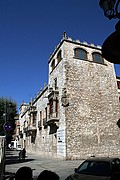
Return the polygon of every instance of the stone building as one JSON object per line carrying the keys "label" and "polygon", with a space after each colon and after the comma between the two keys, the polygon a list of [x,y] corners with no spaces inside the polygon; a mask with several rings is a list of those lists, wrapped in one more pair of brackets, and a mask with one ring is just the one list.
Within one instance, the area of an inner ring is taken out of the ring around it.
{"label": "stone building", "polygon": [[68,159],[80,159],[92,156],[120,156],[120,129],[118,125],[118,122],[120,118],[120,111],[118,90],[116,77],[113,64],[102,58],[101,53],[101,47],[77,40],[75,41],[67,37],[65,33],[64,34],[62,40],[51,55],[49,61],[48,85],[45,84],[44,87],[35,98],[30,100],[29,104],[22,102],[20,109],[20,113],[19,140],[22,146],[26,148],[28,152],[37,153],[41,155],[51,156]]}

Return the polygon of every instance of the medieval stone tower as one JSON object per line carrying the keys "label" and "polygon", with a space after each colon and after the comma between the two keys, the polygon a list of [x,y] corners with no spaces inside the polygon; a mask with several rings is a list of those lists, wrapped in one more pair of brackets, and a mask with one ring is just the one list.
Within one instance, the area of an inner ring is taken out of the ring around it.
{"label": "medieval stone tower", "polygon": [[49,64],[48,85],[45,85],[36,97],[27,104],[23,103],[21,106],[20,121],[20,141],[22,145],[26,147],[27,151],[38,153],[42,155],[58,157],[68,159],[81,159],[93,156],[120,156],[120,129],[118,125],[118,121],[120,117],[119,97],[116,78],[113,65],[101,57],[101,47],[86,43],[86,42],[75,41],[70,38],[67,38],[65,32],[63,38],[50,57]]}
{"label": "medieval stone tower", "polygon": [[64,156],[69,159],[85,158],[92,156],[113,156],[120,155],[120,130],[117,125],[117,121],[119,120],[120,116],[119,101],[117,87],[115,74],[113,65],[102,58],[101,53],[101,48],[92,44],[82,43],[79,41],[74,41],[70,38],[67,38],[65,33],[62,42],[59,44],[49,60],[49,87],[56,88],[57,86],[59,107],[58,109],[59,117],[59,127],[57,131],[57,135],[58,139],[57,144],[57,156]]}

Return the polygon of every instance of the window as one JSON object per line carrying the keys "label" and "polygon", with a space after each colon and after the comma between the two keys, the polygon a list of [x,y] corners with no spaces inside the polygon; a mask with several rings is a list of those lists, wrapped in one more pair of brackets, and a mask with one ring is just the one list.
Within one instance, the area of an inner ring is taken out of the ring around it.
{"label": "window", "polygon": [[80,172],[80,173],[85,170],[87,170],[88,166],[89,166],[89,162],[85,162],[80,166],[78,168],[78,172]]}
{"label": "window", "polygon": [[55,85],[54,83],[55,87],[55,91],[57,88],[57,78],[55,78],[54,81]]}
{"label": "window", "polygon": [[56,108],[55,106],[56,110],[55,108],[56,116],[57,118],[58,114],[58,99],[56,97]]}
{"label": "window", "polygon": [[119,90],[120,88],[120,81],[117,81],[117,84]]}
{"label": "window", "polygon": [[37,113],[33,113],[33,125],[36,125],[37,115]]}
{"label": "window", "polygon": [[42,124],[42,111],[40,111],[40,127]]}
{"label": "window", "polygon": [[87,58],[87,53],[84,49],[78,48],[77,47],[74,51],[74,57],[79,59],[83,59],[86,60]]}
{"label": "window", "polygon": [[45,117],[47,121],[47,106],[45,109]]}
{"label": "window", "polygon": [[55,59],[54,59],[51,64],[52,71],[55,67]]}
{"label": "window", "polygon": [[50,111],[49,109],[51,115],[53,112],[53,100],[51,99],[49,103],[50,105]]}
{"label": "window", "polygon": [[96,162],[92,161],[94,162],[90,161],[92,162],[89,161],[84,162],[82,165],[79,166],[78,171],[80,174],[85,174],[99,176],[107,176],[107,178],[110,174],[110,164],[107,162],[100,162],[94,161]]}
{"label": "window", "polygon": [[93,60],[93,61],[99,63],[104,64],[104,61],[102,55],[99,53],[95,52],[92,54]]}
{"label": "window", "polygon": [[61,54],[61,50],[60,50],[57,55],[57,62],[58,64],[61,60],[62,59]]}
{"label": "window", "polygon": [[49,113],[50,117],[54,117],[52,116],[57,117],[58,117],[58,109],[59,103],[57,97],[54,99],[50,99],[49,104]]}
{"label": "window", "polygon": [[47,122],[46,124],[47,120],[47,106],[44,111],[44,115],[43,122],[44,129],[48,128],[47,127]]}

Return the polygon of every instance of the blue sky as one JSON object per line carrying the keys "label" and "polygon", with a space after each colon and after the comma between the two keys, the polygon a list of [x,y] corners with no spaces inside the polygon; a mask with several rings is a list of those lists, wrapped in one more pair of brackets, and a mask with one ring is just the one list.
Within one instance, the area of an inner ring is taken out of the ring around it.
{"label": "blue sky", "polygon": [[[114,30],[115,25],[118,20],[110,20],[104,17],[102,9],[99,6],[99,0],[0,0],[0,96],[6,97],[10,97],[17,102],[19,108],[22,101],[29,102],[40,89],[44,84],[44,82],[48,83],[48,65],[49,55],[53,52],[54,48],[60,41],[62,37],[64,31],[66,31],[68,36],[75,40],[78,39],[81,41],[85,41],[97,45],[101,45],[104,41]],[[115,66],[116,75],[120,77],[120,64]]]}

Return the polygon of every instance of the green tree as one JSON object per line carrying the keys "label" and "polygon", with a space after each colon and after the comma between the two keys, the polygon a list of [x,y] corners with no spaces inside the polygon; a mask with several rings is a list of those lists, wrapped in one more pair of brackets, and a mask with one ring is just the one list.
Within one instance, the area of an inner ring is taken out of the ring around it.
{"label": "green tree", "polygon": [[15,127],[15,117],[17,114],[16,106],[17,108],[17,106],[15,102],[10,99],[9,99],[2,97],[0,99],[0,135],[4,135],[6,136],[6,140],[7,144],[10,143],[11,140],[14,133]]}

